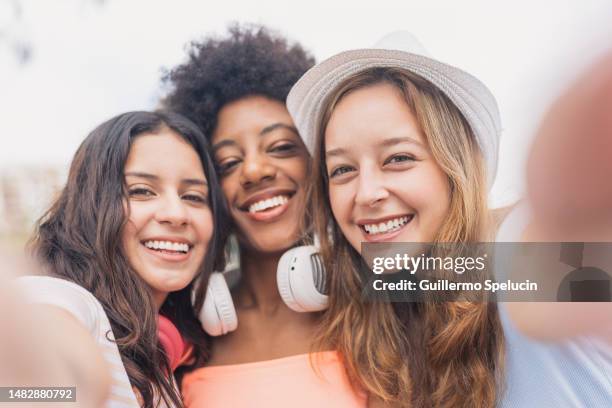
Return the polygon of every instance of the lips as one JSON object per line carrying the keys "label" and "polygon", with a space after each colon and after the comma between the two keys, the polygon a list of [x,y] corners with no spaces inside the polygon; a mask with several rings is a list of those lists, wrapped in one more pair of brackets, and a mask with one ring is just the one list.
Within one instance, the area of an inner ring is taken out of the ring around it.
{"label": "lips", "polygon": [[248,218],[255,221],[272,221],[276,219],[288,209],[292,198],[295,194],[295,190],[277,189],[269,190],[252,195],[240,205],[237,207],[241,212],[245,213]]}
{"label": "lips", "polygon": [[151,253],[165,260],[174,261],[179,261],[187,259],[193,246],[193,244],[182,238],[165,238],[154,238],[141,241],[141,244],[146,248],[147,252]]}
{"label": "lips", "polygon": [[412,220],[413,215],[405,215],[403,216],[395,217],[381,221],[377,222],[362,223],[361,227],[369,234],[377,234],[391,232],[395,230],[399,229]]}
{"label": "lips", "polygon": [[190,248],[188,244],[168,241],[157,241],[149,240],[144,242],[145,247],[156,250],[175,252],[187,253]]}
{"label": "lips", "polygon": [[[250,196],[244,201],[237,206],[239,210],[247,212],[251,212],[251,210],[259,211],[263,210],[266,206],[270,207],[271,203],[268,202],[274,199],[278,199],[282,197],[289,199],[295,194],[295,190],[283,189],[275,189],[273,190],[268,190],[257,193]],[[259,209],[251,208],[256,205]]]}
{"label": "lips", "polygon": [[385,241],[395,238],[413,219],[415,214],[406,214],[402,215],[397,215],[376,219],[360,220],[356,223],[361,230],[363,235],[367,241]]}
{"label": "lips", "polygon": [[262,212],[267,210],[287,203],[290,197],[286,195],[280,195],[270,198],[258,201],[253,204],[249,205],[248,210],[249,214],[250,213]]}

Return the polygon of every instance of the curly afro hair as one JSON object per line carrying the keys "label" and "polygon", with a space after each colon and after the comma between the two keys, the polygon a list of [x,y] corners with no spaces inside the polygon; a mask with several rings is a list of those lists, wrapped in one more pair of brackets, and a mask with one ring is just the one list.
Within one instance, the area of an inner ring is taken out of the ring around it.
{"label": "curly afro hair", "polygon": [[271,32],[263,26],[246,26],[234,25],[229,28],[229,37],[221,39],[212,38],[190,44],[187,62],[176,67],[164,75],[163,82],[170,85],[171,90],[162,103],[165,108],[178,112],[188,117],[200,126],[209,139],[217,125],[217,116],[222,107],[228,103],[252,95],[261,95],[284,103],[291,88],[306,71],[315,64],[314,58],[298,44],[288,44],[287,40]]}

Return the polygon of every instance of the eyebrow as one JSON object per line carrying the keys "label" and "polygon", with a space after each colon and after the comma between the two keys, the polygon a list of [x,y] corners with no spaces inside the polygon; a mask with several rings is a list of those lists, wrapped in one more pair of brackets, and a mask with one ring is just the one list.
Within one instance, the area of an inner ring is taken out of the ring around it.
{"label": "eyebrow", "polygon": [[213,154],[220,149],[226,146],[233,145],[237,144],[232,140],[230,139],[226,139],[217,143],[212,146],[212,150]]}
{"label": "eyebrow", "polygon": [[278,122],[280,123],[275,123],[265,127],[265,128],[260,131],[259,135],[262,136],[273,131],[277,129],[285,129],[290,131],[294,133],[299,136],[298,130],[293,126],[282,123]]}
{"label": "eyebrow", "polygon": [[338,156],[342,155],[346,153],[346,149],[341,148],[337,148],[325,152],[325,154],[327,157],[332,156]]}
{"label": "eyebrow", "polygon": [[[395,137],[386,139],[379,144],[382,146],[387,147],[402,143],[409,143],[414,144],[421,147],[424,147],[422,143],[418,141],[411,137],[405,136],[407,137]],[[337,156],[345,154],[347,151],[343,148],[336,148],[325,152],[326,156]]]}
{"label": "eyebrow", "polygon": [[[134,171],[136,172],[126,172],[125,175],[126,176],[142,178],[154,181],[159,181],[159,177],[153,174],[142,172]],[[181,183],[192,185],[208,186],[207,181],[203,179],[191,178],[181,179]]]}
{"label": "eyebrow", "polygon": [[399,137],[389,138],[384,141],[380,144],[386,147],[402,143],[408,143],[415,144],[419,146],[423,147],[423,144],[417,140],[411,137],[407,136],[403,137]]}
{"label": "eyebrow", "polygon": [[[284,123],[275,123],[267,126],[262,129],[258,134],[258,136],[263,136],[278,129],[285,129],[295,133],[298,137],[299,135],[298,129],[293,126]],[[214,154],[215,152],[223,147],[231,145],[236,145],[236,141],[229,139],[225,139],[213,145],[212,149]]]}

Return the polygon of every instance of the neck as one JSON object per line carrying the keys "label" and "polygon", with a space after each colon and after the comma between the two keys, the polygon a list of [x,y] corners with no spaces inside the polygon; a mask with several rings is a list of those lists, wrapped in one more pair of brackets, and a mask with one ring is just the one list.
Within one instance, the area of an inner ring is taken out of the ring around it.
{"label": "neck", "polygon": [[165,293],[154,291],[152,298],[156,309],[157,314],[158,313],[166,299],[169,293]]}
{"label": "neck", "polygon": [[241,282],[237,292],[237,304],[243,307],[256,308],[269,313],[274,313],[278,308],[284,304],[278,290],[276,275],[278,262],[283,252],[275,253],[264,253],[255,251],[245,248],[241,248]]}

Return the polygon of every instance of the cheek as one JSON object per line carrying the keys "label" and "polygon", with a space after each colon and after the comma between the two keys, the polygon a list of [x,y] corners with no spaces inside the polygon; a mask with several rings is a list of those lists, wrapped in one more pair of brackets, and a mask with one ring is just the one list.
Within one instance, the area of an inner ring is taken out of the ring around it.
{"label": "cheek", "polygon": [[419,225],[428,236],[438,230],[446,218],[450,204],[450,186],[447,175],[437,166],[431,166],[427,165],[406,173],[404,177],[396,177],[393,183],[395,195],[403,201],[405,205],[413,210],[417,213]]}
{"label": "cheek", "polygon": [[212,213],[209,209],[202,214],[198,214],[196,219],[198,220],[196,227],[198,238],[203,244],[206,248],[207,247],[212,237],[213,231],[213,218]]}
{"label": "cheek", "polygon": [[220,181],[221,189],[223,193],[224,199],[231,202],[236,193],[239,186],[239,180],[236,172],[235,172],[225,176],[220,177]]}
{"label": "cheek", "polygon": [[137,205],[131,205],[128,203],[124,203],[124,215],[127,219],[122,232],[124,242],[128,239],[134,237],[142,227],[145,222],[143,220],[144,216],[143,214],[145,210]]}
{"label": "cheek", "polygon": [[141,230],[154,218],[155,208],[151,203],[138,201],[134,201],[130,203],[124,202],[125,216],[127,220],[124,230],[130,230],[134,234],[138,233]]}
{"label": "cheek", "polygon": [[133,266],[135,258],[135,252],[137,248],[138,242],[137,234],[138,230],[134,223],[130,218],[127,222],[123,228],[121,235],[122,235],[122,243],[123,251],[129,263]]}
{"label": "cheek", "polygon": [[332,213],[334,217],[337,221],[341,221],[342,217],[342,212],[345,206],[343,202],[342,197],[337,187],[330,187],[328,191],[329,199],[329,203]]}
{"label": "cheek", "polygon": [[352,210],[354,204],[351,186],[346,184],[341,186],[330,186],[329,193],[330,207],[334,218],[344,233],[347,233],[347,229],[350,225],[351,222]]}
{"label": "cheek", "polygon": [[404,177],[395,177],[394,182],[394,190],[398,192],[398,196],[402,197],[404,201],[422,215],[430,214],[438,216],[443,216],[446,212],[449,206],[450,200],[450,186],[447,177],[438,166],[428,163],[405,173]]}
{"label": "cheek", "polygon": [[348,242],[359,254],[361,250],[361,233],[356,225],[352,223],[352,209],[354,205],[353,196],[351,190],[348,185],[344,185],[340,186],[330,186],[329,190],[330,208],[335,221],[342,234]]}
{"label": "cheek", "polygon": [[305,186],[307,180],[309,159],[305,157],[299,157],[287,163],[287,173],[294,181],[298,183],[300,187]]}
{"label": "cheek", "polygon": [[444,223],[447,217],[450,205],[450,186],[446,175],[440,171],[431,172],[430,183],[423,187],[422,192],[423,201],[421,204],[423,217],[421,218],[423,231],[423,240],[428,241],[432,241]]}
{"label": "cheek", "polygon": [[445,216],[448,210],[450,203],[450,186],[446,176],[440,173],[433,177],[431,182],[425,189],[423,196],[427,197],[428,205],[431,206],[432,212],[434,214],[441,217]]}

